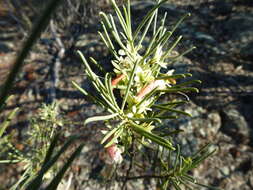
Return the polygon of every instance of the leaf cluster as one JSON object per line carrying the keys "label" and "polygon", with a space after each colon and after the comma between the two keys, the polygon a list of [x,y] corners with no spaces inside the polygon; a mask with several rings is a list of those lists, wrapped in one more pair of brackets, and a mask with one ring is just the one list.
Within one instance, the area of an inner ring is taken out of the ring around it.
{"label": "leaf cluster", "polygon": [[[105,76],[98,76],[91,68],[88,62],[81,52],[78,51],[84,65],[88,79],[93,85],[99,96],[94,96],[94,93],[80,87],[77,83],[73,82],[73,85],[85,95],[90,97],[93,101],[104,108],[109,114],[101,116],[96,116],[86,119],[84,123],[85,125],[91,122],[104,121],[108,129],[102,132],[105,134],[101,142],[107,148],[114,146],[122,146],[126,154],[134,142],[148,147],[150,143],[155,144],[162,149],[170,152],[166,160],[160,156],[157,172],[160,175],[150,176],[159,179],[159,184],[162,189],[167,189],[173,187],[180,190],[182,185],[191,190],[189,183],[198,184],[194,178],[189,175],[189,171],[196,167],[205,159],[215,151],[209,151],[207,146],[191,157],[185,159],[181,154],[179,145],[174,145],[170,137],[174,134],[182,131],[176,131],[175,133],[159,134],[154,130],[157,126],[161,126],[164,119],[176,119],[179,115],[186,116],[191,116],[190,114],[176,108],[180,104],[185,103],[190,100],[185,93],[190,92],[198,92],[198,88],[188,87],[189,85],[202,82],[198,80],[192,80],[185,82],[177,83],[182,78],[191,77],[191,73],[175,74],[170,70],[166,73],[162,72],[162,68],[166,68],[170,64],[193,49],[194,47],[190,48],[183,53],[174,55],[175,48],[182,38],[182,36],[177,37],[173,42],[172,36],[179,25],[189,14],[182,17],[174,26],[170,31],[165,26],[167,12],[159,23],[158,18],[158,8],[167,1],[165,0],[158,1],[156,5],[149,11],[135,30],[132,29],[132,24],[130,4],[130,0],[120,9],[114,0],[110,0],[115,11],[117,20],[110,14],[100,13],[102,19],[101,23],[103,30],[99,35],[106,46],[114,57],[111,62],[114,67],[113,72],[106,72],[95,59],[89,58],[90,62],[96,66]],[[187,100],[173,99],[164,103],[159,103],[162,96],[172,93],[178,95],[183,95]],[[144,46],[144,39],[147,38],[149,33],[152,33],[148,46]],[[115,96],[115,91],[119,92],[120,98]],[[173,153],[175,156],[173,163],[171,160]],[[132,179],[138,179],[138,177],[132,177]],[[168,48],[166,44],[170,44]]]}
{"label": "leaf cluster", "polygon": [[[102,120],[108,122],[115,120],[119,121],[119,125],[110,128],[101,143],[107,142],[106,147],[114,143],[119,139],[125,144],[131,144],[131,142],[124,142],[130,136],[140,137],[140,141],[143,141],[143,137],[169,149],[175,150],[171,142],[167,139],[161,137],[151,132],[156,123],[161,123],[163,119],[171,119],[176,118],[178,114],[183,115],[190,116],[190,114],[174,108],[184,101],[173,100],[163,104],[156,103],[161,96],[169,93],[184,94],[189,91],[198,92],[196,88],[184,86],[194,83],[199,83],[199,80],[194,80],[179,84],[175,84],[177,79],[192,76],[188,73],[184,74],[178,74],[164,73],[160,72],[161,68],[166,66],[178,58],[191,50],[192,48],[175,57],[170,57],[172,51],[182,38],[181,36],[173,43],[169,49],[163,50],[175,30],[187,15],[178,21],[172,30],[168,30],[165,25],[166,14],[158,27],[157,10],[166,0],[160,2],[150,10],[134,32],[132,30],[131,18],[130,1],[121,10],[113,0],[111,2],[119,22],[119,26],[117,26],[113,16],[100,13],[103,22],[101,22],[104,32],[98,32],[101,38],[116,60],[111,60],[115,68],[113,72],[107,72],[102,79],[91,68],[88,62],[79,50],[78,52],[84,64],[86,74],[100,96],[95,96],[90,92],[82,88],[73,82],[74,86],[82,92],[85,96],[89,96],[92,100],[109,112],[109,115],[91,117],[87,119],[84,124]],[[150,29],[154,30],[148,47],[143,47],[142,42]],[[114,91],[119,89],[121,97],[121,103],[116,99]],[[113,85],[114,76],[125,76],[115,85]],[[90,61],[101,70],[103,70],[96,60],[90,57]],[[120,50],[115,49],[116,45],[120,47]],[[116,28],[120,26],[120,29]]]}

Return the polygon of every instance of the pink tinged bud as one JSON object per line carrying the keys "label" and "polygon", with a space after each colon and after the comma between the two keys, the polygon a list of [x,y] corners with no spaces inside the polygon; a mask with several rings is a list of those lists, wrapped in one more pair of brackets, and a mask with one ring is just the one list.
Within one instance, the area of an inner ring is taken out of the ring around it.
{"label": "pink tinged bud", "polygon": [[115,79],[113,79],[111,83],[113,87],[114,86],[115,86],[126,76],[123,74],[118,75]]}
{"label": "pink tinged bud", "polygon": [[117,163],[121,163],[123,159],[121,153],[123,152],[116,146],[118,145],[114,144],[106,148],[106,152],[108,156],[106,160],[106,163],[110,164]]}
{"label": "pink tinged bud", "polygon": [[137,95],[137,100],[140,101],[144,98],[142,97],[144,97],[154,89],[157,87],[162,87],[164,85],[164,81],[162,80],[158,80],[154,81],[150,83],[146,86],[143,88],[141,90]]}

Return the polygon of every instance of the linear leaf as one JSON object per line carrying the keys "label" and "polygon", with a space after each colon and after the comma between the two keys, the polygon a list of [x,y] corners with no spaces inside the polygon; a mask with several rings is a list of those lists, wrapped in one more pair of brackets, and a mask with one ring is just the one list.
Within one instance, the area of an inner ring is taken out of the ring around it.
{"label": "linear leaf", "polygon": [[15,108],[14,110],[9,113],[6,117],[6,118],[0,126],[0,138],[1,138],[6,129],[9,125],[12,119],[15,115],[19,108]]}
{"label": "linear leaf", "polygon": [[102,121],[108,120],[116,117],[120,114],[117,113],[112,114],[103,116],[97,116],[91,117],[85,120],[84,125],[85,125],[91,122]]}
{"label": "linear leaf", "polygon": [[145,25],[147,21],[151,18],[156,10],[163,4],[168,0],[164,0],[162,1],[152,8],[147,14],[142,21],[138,26],[135,32],[134,33],[133,37],[134,36],[133,40],[134,38],[134,41],[137,37],[140,31]]}
{"label": "linear leaf", "polygon": [[130,122],[131,126],[134,131],[143,136],[160,145],[166,148],[173,150],[175,150],[175,149],[169,141],[159,136],[149,132],[144,129],[138,125],[131,121]]}
{"label": "linear leaf", "polygon": [[44,10],[34,26],[33,27],[32,31],[28,38],[24,44],[22,49],[18,56],[17,57],[13,66],[6,80],[1,89],[0,94],[0,108],[2,109],[3,106],[14,83],[15,79],[23,65],[23,63],[25,59],[29,53],[32,47],[39,38],[41,34],[48,24],[51,16],[55,11],[62,1],[63,0],[52,0],[47,3],[47,4]]}
{"label": "linear leaf", "polygon": [[200,91],[196,88],[192,87],[187,87],[189,88],[172,88],[164,90],[159,90],[159,91],[167,93],[178,92],[189,92],[190,91],[198,93]]}
{"label": "linear leaf", "polygon": [[120,126],[120,128],[119,126],[113,136],[113,138],[105,145],[105,149],[106,148],[110,146],[114,143],[115,143],[115,142],[120,135],[121,137],[121,135],[123,132],[123,126]]}
{"label": "linear leaf", "polygon": [[114,96],[112,87],[111,76],[108,72],[105,76],[105,85],[109,94],[109,96],[113,105],[116,106],[114,107],[118,109],[116,110],[120,110],[120,108],[119,108],[117,103],[116,100],[115,96]]}
{"label": "linear leaf", "polygon": [[174,101],[170,102],[158,104],[153,105],[154,107],[157,106],[162,106],[175,105],[187,103],[187,101]]}
{"label": "linear leaf", "polygon": [[[53,159],[51,159],[46,163],[44,165],[38,173],[36,177],[30,182],[26,189],[27,190],[37,190],[40,185],[41,185],[42,179],[43,177],[50,168],[55,164],[58,159],[67,149],[73,142],[73,141],[77,139],[77,136],[70,136],[67,141],[56,154],[56,155],[51,158]],[[57,136],[56,137],[57,139]]]}
{"label": "linear leaf", "polygon": [[81,152],[83,148],[84,144],[80,145],[70,157],[69,157],[67,161],[61,169],[57,174],[52,180],[48,186],[47,186],[45,190],[56,190],[63,177],[65,173],[72,163],[77,157]]}
{"label": "linear leaf", "polygon": [[158,118],[134,118],[128,117],[128,119],[135,121],[148,122],[154,121],[155,122],[162,123],[162,121]]}
{"label": "linear leaf", "polygon": [[121,110],[123,111],[125,106],[126,102],[127,99],[132,85],[134,76],[135,74],[138,62],[137,60],[134,64],[134,66],[131,73],[130,78],[128,83],[127,88],[125,92],[125,94],[122,104]]}
{"label": "linear leaf", "polygon": [[174,86],[171,88],[176,88],[185,86],[190,84],[197,83],[201,84],[203,82],[199,80],[192,80],[190,81],[184,82]]}
{"label": "linear leaf", "polygon": [[190,116],[192,115],[188,113],[180,110],[172,109],[169,107],[156,105],[154,107],[165,110],[172,112],[178,113],[181,114],[188,116],[192,117]]}
{"label": "linear leaf", "polygon": [[103,139],[102,138],[101,144],[103,144],[115,133],[118,129],[119,128],[115,128],[113,129],[107,133]]}
{"label": "linear leaf", "polygon": [[190,73],[187,73],[183,74],[179,74],[171,75],[167,75],[163,74],[163,75],[156,78],[156,80],[160,80],[164,79],[164,80],[173,78],[174,79],[183,78],[187,77],[191,77],[193,75]]}

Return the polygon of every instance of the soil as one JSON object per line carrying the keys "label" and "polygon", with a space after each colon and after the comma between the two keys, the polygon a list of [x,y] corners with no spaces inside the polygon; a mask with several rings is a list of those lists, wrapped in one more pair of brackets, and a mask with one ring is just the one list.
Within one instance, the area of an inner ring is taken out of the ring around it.
{"label": "soil", "polygon": [[[176,121],[167,121],[166,126],[184,130],[183,134],[177,135],[176,140],[183,145],[184,155],[188,155],[206,143],[210,141],[217,150],[214,155],[193,171],[193,175],[202,183],[219,187],[228,190],[248,190],[253,189],[253,119],[252,115],[253,105],[253,6],[252,0],[179,0],[181,1],[172,0],[160,9],[160,13],[168,12],[166,23],[168,27],[172,26],[185,14],[190,12],[191,16],[184,21],[176,31],[176,35],[182,35],[183,39],[176,50],[182,52],[194,45],[197,48],[170,66],[179,73],[186,72],[192,73],[194,78],[202,80],[202,84],[197,86],[201,91],[197,94],[190,94],[191,103],[181,108],[193,114],[192,118],[183,118]],[[65,52],[60,59],[59,78],[55,91],[61,115],[68,120],[79,122],[90,116],[101,113],[101,109],[94,105],[73,87],[71,81],[74,81],[84,86],[86,77],[79,59],[75,52],[80,49],[86,57],[92,56],[108,69],[110,69],[109,61],[110,55],[100,40],[96,31],[100,28],[98,21],[97,13],[101,9],[107,12],[111,11],[106,1],[100,0],[98,8],[89,11],[83,20],[78,20],[82,15],[73,16],[72,20],[68,22],[70,13],[56,24],[57,34],[62,41]],[[21,110],[13,121],[9,132],[16,131],[17,141],[22,141],[23,129],[28,126],[30,117],[35,114],[42,103],[50,103],[52,99],[52,67],[61,47],[52,34],[49,28],[41,37],[26,60],[23,68],[16,80],[15,87],[12,91],[13,97],[7,104],[3,116],[9,111],[18,106]],[[82,125],[70,124],[68,132],[83,134],[87,143],[78,161],[73,167],[69,175],[74,178],[72,189],[97,189],[106,188],[98,179],[98,174],[103,168],[97,156],[98,152],[102,148],[99,144],[101,138],[100,127],[90,125],[84,129]],[[19,14],[13,10],[10,11],[8,6],[0,4],[0,81],[4,81],[12,64],[14,58],[21,48],[30,30],[29,25],[21,19],[19,23],[17,18],[24,11],[30,11],[24,8]],[[0,169],[0,189],[4,189],[16,180],[18,173],[14,164]],[[153,5],[150,1],[135,1],[132,7],[132,15],[137,23]],[[147,187],[142,181],[130,182],[128,188],[147,189],[155,188],[151,181]],[[32,18],[40,13],[35,12],[30,15],[31,23],[35,22]],[[110,188],[119,189],[118,184],[113,184]]]}

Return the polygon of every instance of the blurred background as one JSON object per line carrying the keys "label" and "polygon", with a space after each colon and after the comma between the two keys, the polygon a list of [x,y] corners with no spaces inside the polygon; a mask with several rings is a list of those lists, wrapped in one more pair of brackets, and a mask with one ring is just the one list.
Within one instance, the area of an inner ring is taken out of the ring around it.
{"label": "blurred background", "polygon": [[[185,132],[176,137],[176,141],[183,146],[183,152],[186,156],[196,151],[205,143],[210,142],[218,149],[214,156],[205,161],[201,166],[193,171],[193,175],[203,183],[220,187],[226,190],[253,190],[253,61],[253,0],[169,0],[166,4],[159,9],[161,16],[167,11],[166,25],[170,28],[186,13],[191,13],[191,17],[187,18],[176,31],[176,35],[183,35],[183,39],[176,50],[182,52],[193,45],[198,48],[186,55],[169,67],[175,69],[177,73],[191,72],[194,78],[202,80],[202,84],[198,86],[200,93],[196,94],[190,94],[191,102],[181,108],[192,114],[193,118],[181,118],[177,120],[167,121],[164,125],[169,128],[181,129]],[[60,114],[66,119],[78,123],[88,117],[101,112],[101,108],[96,106],[86,99],[72,86],[71,80],[86,86],[82,64],[75,51],[81,50],[86,57],[92,56],[100,63],[109,69],[111,56],[99,38],[97,31],[102,29],[99,22],[99,11],[112,12],[109,0],[65,0],[63,5],[59,8],[51,20],[49,25],[30,53],[12,91],[13,97],[7,104],[5,111],[1,114],[3,119],[6,112],[18,106],[20,111],[13,121],[9,132],[12,133],[17,145],[21,142],[25,135],[30,116],[36,115],[41,103],[50,103],[56,100],[59,104]],[[0,86],[6,77],[15,57],[22,47],[22,44],[29,35],[33,26],[44,7],[47,1],[31,0],[0,0]],[[71,170],[75,180],[73,189],[95,189],[104,187],[99,182],[97,175],[102,167],[98,158],[100,131],[95,127],[82,128],[81,124],[71,124],[64,126],[65,133],[84,133],[86,145],[83,154]],[[7,189],[19,176],[21,172],[17,164],[11,164],[6,167],[0,167],[0,189]],[[132,14],[135,26],[154,5],[154,1],[132,1]],[[144,182],[133,182],[128,188],[147,189]],[[117,2],[122,5],[123,0]]]}

